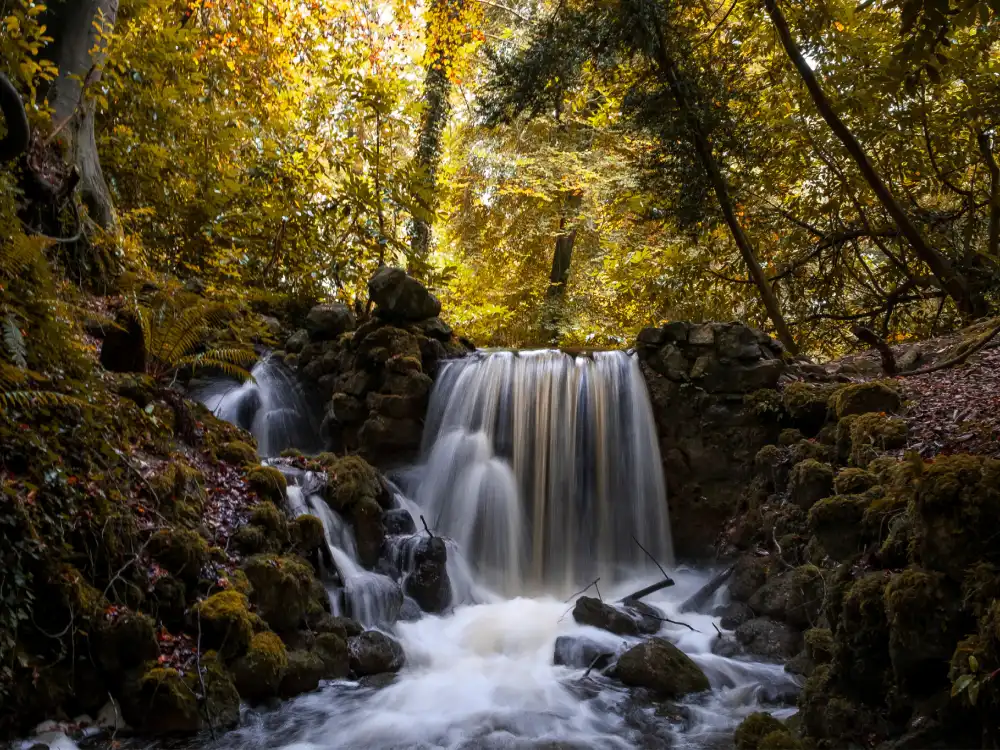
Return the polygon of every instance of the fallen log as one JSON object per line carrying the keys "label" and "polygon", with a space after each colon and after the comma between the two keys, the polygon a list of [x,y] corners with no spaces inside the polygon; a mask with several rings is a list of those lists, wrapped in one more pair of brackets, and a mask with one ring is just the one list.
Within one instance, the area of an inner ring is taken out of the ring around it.
{"label": "fallen log", "polygon": [[681,613],[690,612],[697,612],[703,609],[708,602],[716,592],[728,579],[733,573],[735,566],[730,566],[712,578],[709,582],[690,597],[682,604],[679,610]]}
{"label": "fallen log", "polygon": [[654,593],[670,586],[673,586],[675,582],[669,578],[665,579],[632,593],[619,600],[620,602],[637,601],[650,594]]}

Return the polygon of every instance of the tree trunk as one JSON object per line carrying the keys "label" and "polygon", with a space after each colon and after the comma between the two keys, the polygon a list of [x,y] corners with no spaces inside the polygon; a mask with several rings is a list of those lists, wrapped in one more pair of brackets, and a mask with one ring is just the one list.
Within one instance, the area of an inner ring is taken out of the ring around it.
{"label": "tree trunk", "polygon": [[980,130],[977,134],[978,144],[983,158],[987,166],[990,176],[990,190],[987,251],[988,256],[995,260],[1000,258],[1000,171],[992,149],[992,139],[984,132]]}
{"label": "tree trunk", "polygon": [[[572,255],[577,231],[574,220],[582,204],[583,192],[573,191],[565,199],[552,259],[549,284],[546,290],[545,310],[542,327],[548,341],[554,345],[559,343],[563,304],[571,267]],[[567,231],[568,224],[574,225]]]}
{"label": "tree trunk", "polygon": [[711,145],[704,133],[696,114],[692,111],[674,63],[668,54],[662,29],[657,18],[655,25],[657,40],[657,62],[666,78],[675,101],[687,120],[698,158],[710,181],[731,234],[746,264],[777,335],[786,350],[793,354],[798,354],[798,347],[782,313],[780,305],[758,259],[755,249],[739,221],[727,182],[714,155]]}
{"label": "tree trunk", "polygon": [[792,36],[787,22],[776,0],[764,0],[765,7],[777,31],[783,47],[805,84],[818,111],[847,150],[878,199],[912,247],[918,258],[928,266],[946,293],[953,298],[961,311],[974,316],[984,312],[982,302],[973,294],[965,277],[955,270],[947,258],[929,245],[926,239],[912,221],[880,176],[858,140],[834,110],[811,67],[807,63]]}
{"label": "tree trunk", "polygon": [[99,82],[105,54],[100,26],[105,36],[113,30],[118,8],[118,0],[67,0],[49,7],[47,19],[53,42],[45,51],[59,69],[59,77],[43,93],[53,110],[53,123],[57,136],[64,145],[67,158],[78,170],[81,199],[88,209],[91,218],[103,229],[116,233],[118,226],[112,200],[99,162],[94,129],[94,103],[87,93]]}
{"label": "tree trunk", "polygon": [[[447,76],[442,58],[437,57],[429,65],[426,71],[424,93],[426,108],[423,114],[416,156],[416,165],[421,172],[420,181],[420,191],[426,201],[425,209],[428,215],[432,215],[437,204],[437,172],[440,162],[442,136],[451,110],[450,101],[451,83]],[[431,242],[431,228],[429,219],[415,216],[411,225],[410,240],[411,251],[408,260],[408,269],[412,275],[422,276],[425,270]]]}

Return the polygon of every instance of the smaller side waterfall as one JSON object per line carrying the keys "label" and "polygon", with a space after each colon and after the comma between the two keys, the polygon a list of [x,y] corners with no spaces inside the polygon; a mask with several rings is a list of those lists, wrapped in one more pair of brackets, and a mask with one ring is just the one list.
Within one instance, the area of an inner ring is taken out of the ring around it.
{"label": "smaller side waterfall", "polygon": [[266,457],[278,456],[284,449],[292,447],[307,451],[319,448],[318,430],[299,385],[283,365],[268,355],[257,362],[251,371],[253,379],[241,384],[231,379],[214,380],[194,393],[194,397],[201,402],[217,416],[250,431],[257,441],[260,455]]}

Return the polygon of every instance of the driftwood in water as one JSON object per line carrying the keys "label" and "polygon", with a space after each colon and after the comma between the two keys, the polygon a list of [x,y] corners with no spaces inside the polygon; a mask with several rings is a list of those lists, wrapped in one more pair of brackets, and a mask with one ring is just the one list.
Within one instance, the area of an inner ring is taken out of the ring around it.
{"label": "driftwood in water", "polygon": [[681,613],[701,611],[716,592],[728,579],[733,573],[735,566],[730,566],[712,578],[709,582],[690,597],[682,604],[679,610]]}
{"label": "driftwood in water", "polygon": [[674,580],[667,578],[656,583],[639,590],[619,600],[620,602],[638,601],[644,597],[668,587],[674,585]]}

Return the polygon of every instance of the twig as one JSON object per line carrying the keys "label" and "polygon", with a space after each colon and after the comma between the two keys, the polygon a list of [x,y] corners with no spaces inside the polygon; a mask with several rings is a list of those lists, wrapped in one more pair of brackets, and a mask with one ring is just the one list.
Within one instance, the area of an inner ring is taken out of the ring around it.
{"label": "twig", "polygon": [[427,523],[423,515],[421,513],[420,519],[426,531],[431,539],[435,538],[434,535],[429,528]]}
{"label": "twig", "polygon": [[573,599],[589,590],[592,587],[596,587],[596,586],[600,579],[600,577],[598,577],[587,586],[583,589],[573,594],[564,601],[569,602]]}
{"label": "twig", "polygon": [[632,539],[639,547],[654,563],[658,568],[666,580],[673,582],[662,566],[648,550],[638,541],[634,535],[632,535]]}
{"label": "twig", "polygon": [[205,702],[206,715],[208,719],[210,731],[214,741],[216,738],[216,734],[206,686],[200,660],[201,648],[201,637],[202,633],[200,612],[200,608],[196,607],[195,609],[197,617],[197,640],[195,652],[196,658],[196,666],[202,691],[202,695]]}
{"label": "twig", "polygon": [[592,670],[600,660],[608,656],[609,654],[601,653],[594,657],[581,679],[586,679],[589,675]]}
{"label": "twig", "polygon": [[660,621],[672,624],[683,626],[687,628],[693,632],[700,633],[699,631],[688,624],[680,621],[676,621],[665,617],[662,617],[647,613],[644,613],[643,616]]}
{"label": "twig", "polygon": [[717,625],[713,622],[712,624],[714,628],[719,636],[720,637],[724,637],[724,636],[722,632]]}

